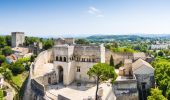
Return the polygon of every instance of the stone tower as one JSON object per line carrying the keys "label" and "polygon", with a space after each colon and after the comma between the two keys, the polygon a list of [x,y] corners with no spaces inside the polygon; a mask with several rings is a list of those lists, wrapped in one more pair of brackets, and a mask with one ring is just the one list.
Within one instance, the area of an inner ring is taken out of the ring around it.
{"label": "stone tower", "polygon": [[25,40],[24,32],[13,32],[11,33],[12,37],[12,47],[24,46],[23,45],[23,44]]}

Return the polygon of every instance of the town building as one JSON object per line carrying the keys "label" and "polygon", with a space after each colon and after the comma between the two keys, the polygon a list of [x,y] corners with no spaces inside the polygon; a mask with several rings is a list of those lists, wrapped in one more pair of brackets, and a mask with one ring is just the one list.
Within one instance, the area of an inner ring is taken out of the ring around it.
{"label": "town building", "polygon": [[136,77],[137,81],[137,84],[140,96],[140,99],[145,100],[146,100],[148,95],[147,91],[151,88],[155,86],[154,73],[154,68],[147,62],[141,59],[139,59],[132,64],[132,69],[133,73]]}
{"label": "town building", "polygon": [[154,78],[154,68],[147,62],[140,58],[140,59],[137,60],[133,62],[133,60],[131,59],[125,59],[124,64],[124,66],[120,67],[118,73],[119,76],[117,78],[113,87],[113,90],[116,97],[116,100],[146,100],[148,95],[147,91],[151,88],[154,87],[155,83]]}
{"label": "town building", "polygon": [[135,75],[133,74],[132,67],[132,60],[130,59],[125,59],[124,64],[124,66],[120,67],[118,72],[116,73],[119,75],[116,80],[113,86],[113,90],[116,98],[115,100],[138,100],[139,95],[138,92],[137,85],[137,81]]}
{"label": "town building", "polygon": [[168,49],[170,46],[169,44],[153,44],[150,46],[151,50],[157,50]]}

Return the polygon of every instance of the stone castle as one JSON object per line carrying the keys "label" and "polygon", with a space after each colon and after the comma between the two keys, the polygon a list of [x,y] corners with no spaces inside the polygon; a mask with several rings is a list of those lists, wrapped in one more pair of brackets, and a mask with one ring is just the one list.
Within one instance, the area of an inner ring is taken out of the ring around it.
{"label": "stone castle", "polygon": [[13,32],[11,33],[12,37],[12,47],[14,47],[23,46],[25,39],[25,37],[24,32]]}
{"label": "stone castle", "polygon": [[65,38],[67,39],[58,38],[55,43],[56,45],[50,50],[45,51],[39,54],[39,55],[32,66],[32,79],[31,83],[32,89],[34,91],[40,91],[38,92],[34,92],[35,94],[33,95],[37,97],[40,94],[36,94],[36,93],[40,93],[42,96],[45,95],[45,91],[49,85],[62,84],[66,86],[76,81],[85,82],[95,82],[95,79],[90,79],[88,75],[87,76],[87,71],[95,64],[100,62],[101,63],[105,63],[105,47],[102,45],[82,45],[74,44],[74,39],[68,38],[70,39]]}
{"label": "stone castle", "polygon": [[[80,94],[84,100],[85,96],[93,95],[94,92],[89,91],[88,94],[86,90],[77,90],[79,85],[85,86],[90,83],[95,83],[95,78],[90,79],[87,73],[92,66],[97,63],[107,63],[108,59],[112,55],[116,62],[120,55],[113,54],[108,52],[103,45],[79,45],[74,43],[74,39],[70,38],[60,38],[55,40],[55,45],[52,49],[46,50],[40,53],[31,66],[30,73],[30,88],[31,94],[30,98],[26,99],[27,100],[54,100],[54,99],[59,100],[81,100],[75,97],[74,93]],[[146,56],[143,55],[143,53],[137,53],[137,54],[121,56],[122,58],[119,60],[124,62],[124,66],[120,67],[119,71],[119,75],[114,84],[112,88],[108,85],[102,88],[105,95],[102,99],[111,100],[139,100],[139,95],[147,95],[146,90],[154,86],[154,68],[146,62]],[[73,95],[67,95],[74,91]],[[76,83],[75,87],[72,85]],[[111,99],[105,99],[109,97]]]}

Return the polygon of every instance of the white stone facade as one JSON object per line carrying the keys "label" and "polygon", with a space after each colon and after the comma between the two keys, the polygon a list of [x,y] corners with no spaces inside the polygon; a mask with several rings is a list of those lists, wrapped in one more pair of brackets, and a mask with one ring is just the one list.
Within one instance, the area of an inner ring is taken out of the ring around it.
{"label": "white stone facade", "polygon": [[[99,63],[104,63],[105,61],[105,49],[103,45],[90,45],[86,46],[82,45],[56,45],[50,50],[40,53],[36,60],[35,59],[33,70],[33,74],[34,78],[43,77],[44,77],[42,82],[41,80],[40,80],[42,84],[46,85],[56,83],[63,83],[64,85],[68,85],[75,81],[88,82],[92,82],[96,81],[93,79],[89,79],[89,77],[87,74],[88,70],[95,64],[101,62]],[[54,73],[55,71],[55,74],[51,74],[49,73]],[[38,78],[41,79],[43,79],[42,78]]]}
{"label": "white stone facade", "polygon": [[[53,54],[54,62],[54,67],[57,74],[57,76],[60,76],[59,74],[62,74],[58,71],[61,70],[62,70],[63,78],[63,82],[66,86],[67,85],[71,83],[75,80],[78,81],[83,81],[92,82],[95,80],[89,79],[89,77],[87,74],[88,70],[95,64],[99,62],[104,63],[105,61],[105,49],[103,45],[97,46],[90,46],[72,45],[56,45],[53,49],[54,56]],[[57,82],[59,82],[59,77],[58,77]]]}
{"label": "white stone facade", "polygon": [[23,45],[23,44],[25,40],[24,32],[14,32],[10,33],[12,34],[12,47],[24,46]]}

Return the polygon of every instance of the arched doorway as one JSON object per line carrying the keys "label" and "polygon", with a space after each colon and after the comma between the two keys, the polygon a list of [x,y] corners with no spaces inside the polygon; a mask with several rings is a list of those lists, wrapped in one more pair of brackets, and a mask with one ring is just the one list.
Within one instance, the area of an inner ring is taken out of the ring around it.
{"label": "arched doorway", "polygon": [[48,83],[51,84],[51,77],[48,78]]}
{"label": "arched doorway", "polygon": [[59,80],[58,81],[59,83],[63,83],[63,70],[62,66],[59,66],[58,69],[58,76]]}

